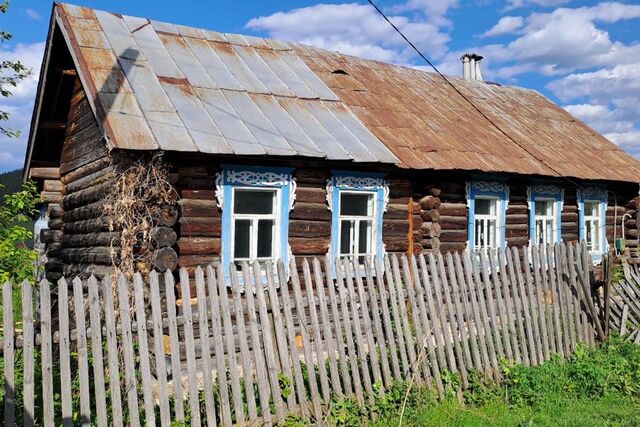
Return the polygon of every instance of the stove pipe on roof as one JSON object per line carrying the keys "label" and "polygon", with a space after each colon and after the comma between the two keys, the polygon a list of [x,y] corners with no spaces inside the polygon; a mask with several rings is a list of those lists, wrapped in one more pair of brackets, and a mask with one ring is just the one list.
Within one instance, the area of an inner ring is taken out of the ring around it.
{"label": "stove pipe on roof", "polygon": [[480,63],[483,57],[474,53],[465,53],[461,58],[463,66],[463,77],[468,80],[483,81],[482,73],[481,72]]}

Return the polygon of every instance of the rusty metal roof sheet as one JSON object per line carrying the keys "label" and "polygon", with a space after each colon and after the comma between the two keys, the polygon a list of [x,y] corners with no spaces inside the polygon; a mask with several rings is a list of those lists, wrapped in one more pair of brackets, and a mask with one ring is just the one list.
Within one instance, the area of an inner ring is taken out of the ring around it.
{"label": "rusty metal roof sheet", "polygon": [[535,91],[449,77],[455,87],[474,103],[469,103],[437,74],[334,53],[307,46],[256,37],[229,34],[125,16],[59,3],[53,13],[68,43],[90,101],[112,147],[137,150],[156,149],[224,154],[296,156],[393,164],[414,169],[455,169],[640,182],[640,162]]}

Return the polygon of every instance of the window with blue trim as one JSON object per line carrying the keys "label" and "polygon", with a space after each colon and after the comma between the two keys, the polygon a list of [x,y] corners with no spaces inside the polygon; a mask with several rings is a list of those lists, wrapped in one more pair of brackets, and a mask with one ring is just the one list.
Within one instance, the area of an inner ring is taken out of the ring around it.
{"label": "window with blue trim", "polygon": [[273,168],[250,166],[222,165],[222,170],[216,181],[218,203],[222,210],[222,263],[226,276],[230,273],[229,269],[231,264],[235,265],[234,269],[239,268],[239,263],[246,261],[250,262],[282,259],[287,266],[289,258],[288,232],[289,214],[295,200],[295,180],[291,175],[293,168]]}
{"label": "window with blue trim", "polygon": [[607,251],[606,226],[607,190],[599,187],[587,187],[578,190],[579,226],[579,236],[580,240],[585,240],[587,247],[594,261],[598,261],[602,259],[602,255]]}
{"label": "window with blue trim", "polygon": [[561,241],[561,215],[564,197],[564,189],[558,186],[541,184],[528,187],[529,221],[529,229],[530,243],[533,245],[544,245],[553,244]]}
{"label": "window with blue trim", "polygon": [[332,257],[347,256],[358,257],[360,263],[364,262],[365,257],[375,256],[381,258],[385,252],[382,239],[382,222],[388,199],[388,188],[383,174],[332,171],[333,175],[327,185],[327,199],[332,215],[332,231],[330,252]]}
{"label": "window with blue trim", "polygon": [[506,237],[505,230],[506,212],[509,196],[509,188],[504,182],[475,180],[466,184],[466,197],[469,210],[468,229],[468,246],[471,250],[506,248]]}

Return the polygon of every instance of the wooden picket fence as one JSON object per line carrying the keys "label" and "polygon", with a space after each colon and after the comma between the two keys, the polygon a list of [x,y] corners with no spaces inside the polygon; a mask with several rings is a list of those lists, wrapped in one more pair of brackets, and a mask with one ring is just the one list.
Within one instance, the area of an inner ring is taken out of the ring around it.
{"label": "wooden picket fence", "polygon": [[[602,332],[589,287],[590,258],[583,244],[559,244],[549,247],[513,249],[497,253],[394,256],[361,265],[355,260],[304,259],[300,264],[244,264],[228,284],[219,265],[198,268],[192,278],[185,269],[179,272],[180,299],[176,301],[174,275],[151,273],[146,281],[137,273],[131,283],[125,279],[60,280],[55,287],[45,281],[36,286],[21,284],[22,316],[13,317],[11,283],[3,286],[4,424],[45,425],[171,425],[172,420],[186,420],[193,425],[240,425],[283,422],[289,413],[321,422],[331,398],[353,398],[362,406],[398,381],[410,381],[444,395],[448,387],[467,387],[472,370],[499,382],[504,360],[527,365],[540,365],[554,354],[569,355],[580,342],[593,345]],[[460,383],[449,381],[453,373]]]}
{"label": "wooden picket fence", "polygon": [[640,345],[640,267],[637,265],[623,264],[624,277],[620,280],[610,284],[609,293],[605,307],[606,318],[608,322],[610,329],[618,332],[621,337]]}

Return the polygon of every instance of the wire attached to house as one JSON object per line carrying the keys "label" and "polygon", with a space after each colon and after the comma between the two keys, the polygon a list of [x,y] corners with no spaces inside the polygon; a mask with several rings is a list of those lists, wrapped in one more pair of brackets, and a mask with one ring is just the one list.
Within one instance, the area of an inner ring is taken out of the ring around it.
{"label": "wire attached to house", "polygon": [[384,13],[372,0],[368,0],[368,2],[384,19],[411,47],[427,64],[469,104],[494,127],[501,133],[510,140],[539,162],[561,177],[579,188],[582,188],[582,186],[562,174],[533,153],[524,146],[518,142],[505,131],[479,108],[476,104],[465,95],[441,72],[437,68],[401,31]]}

